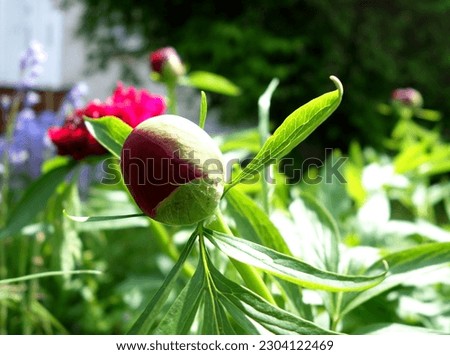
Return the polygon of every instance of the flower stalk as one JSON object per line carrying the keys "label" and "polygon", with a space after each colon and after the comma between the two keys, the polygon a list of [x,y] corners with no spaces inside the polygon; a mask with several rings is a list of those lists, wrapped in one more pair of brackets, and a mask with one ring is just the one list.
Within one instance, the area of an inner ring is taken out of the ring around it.
{"label": "flower stalk", "polygon": [[[246,284],[248,288],[256,293],[272,304],[276,305],[276,302],[272,295],[270,291],[267,287],[261,276],[256,269],[249,265],[243,263],[235,259],[231,258],[229,259],[238,272]],[[219,208],[218,208],[215,213],[216,220],[214,226],[218,231],[225,233],[232,236],[234,235],[233,233],[224,219],[223,215]]]}

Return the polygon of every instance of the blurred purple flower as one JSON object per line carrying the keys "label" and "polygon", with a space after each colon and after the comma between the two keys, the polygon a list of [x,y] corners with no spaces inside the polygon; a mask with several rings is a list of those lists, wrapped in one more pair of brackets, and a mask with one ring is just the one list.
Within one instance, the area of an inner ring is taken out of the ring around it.
{"label": "blurred purple flower", "polygon": [[49,127],[53,125],[56,119],[56,114],[49,111],[45,111],[38,115],[30,108],[24,108],[19,112],[11,143],[8,146],[3,137],[0,137],[0,155],[1,157],[6,149],[13,178],[11,179],[11,183],[16,187],[20,187],[28,179],[35,179],[40,175],[42,162],[46,159],[54,154],[53,150],[46,137],[46,133]]}
{"label": "blurred purple flower", "polygon": [[0,100],[0,105],[2,110],[6,112],[8,111],[11,104],[12,99],[11,98],[9,95],[1,95]]}
{"label": "blurred purple flower", "polygon": [[19,90],[25,90],[30,88],[35,85],[36,81],[43,71],[43,65],[47,59],[47,55],[43,48],[42,44],[34,40],[30,42],[29,46],[20,57],[20,64],[21,79],[19,80],[18,87]]}
{"label": "blurred purple flower", "polygon": [[25,97],[24,104],[25,107],[31,107],[39,103],[40,101],[40,95],[37,93],[33,91],[28,91]]}
{"label": "blurred purple flower", "polygon": [[62,125],[65,120],[66,116],[68,116],[71,112],[80,107],[84,106],[88,92],[88,87],[83,81],[74,85],[71,89],[66,95],[64,100],[58,112],[58,121],[56,125]]}
{"label": "blurred purple flower", "polygon": [[[21,188],[31,179],[36,179],[41,173],[41,168],[44,161],[55,155],[55,149],[49,138],[47,133],[49,128],[61,124],[65,115],[62,111],[70,112],[83,104],[83,96],[88,91],[85,84],[77,84],[69,91],[58,112],[44,111],[38,114],[30,107],[38,102],[39,96],[33,92],[28,92],[24,101],[24,108],[17,114],[12,140],[9,145],[4,137],[0,134],[0,158],[6,150],[12,176],[11,182],[12,188]],[[0,175],[3,169],[2,161],[0,161]]]}

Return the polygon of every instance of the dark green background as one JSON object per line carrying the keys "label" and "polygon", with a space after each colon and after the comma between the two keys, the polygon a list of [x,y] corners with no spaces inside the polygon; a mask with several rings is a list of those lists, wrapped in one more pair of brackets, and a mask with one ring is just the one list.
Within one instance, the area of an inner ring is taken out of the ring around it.
{"label": "dark green background", "polygon": [[[340,108],[307,142],[316,152],[328,146],[346,148],[350,140],[357,139],[364,145],[369,144],[379,148],[395,122],[393,118],[380,115],[375,108],[379,103],[388,102],[393,88],[413,86],[424,95],[425,107],[443,112],[442,129],[447,131],[450,109],[450,0],[311,0],[243,1],[239,2],[211,1],[188,2],[179,0],[159,1],[129,0],[68,0],[68,3],[82,1],[86,6],[79,32],[89,43],[92,68],[104,68],[112,58],[132,56],[146,58],[149,52],[165,45],[174,46],[190,69],[211,71],[228,77],[243,89],[244,94],[237,98],[212,97],[212,103],[222,105],[223,120],[228,123],[257,121],[257,99],[273,77],[278,77],[281,82],[273,98],[271,115],[275,127],[291,112],[305,102],[334,88],[328,78],[332,74],[338,76],[344,84],[345,96]],[[117,25],[123,26],[125,36],[140,35],[142,40],[141,46],[130,48],[117,33]],[[133,78],[133,69],[124,62],[123,78]]]}

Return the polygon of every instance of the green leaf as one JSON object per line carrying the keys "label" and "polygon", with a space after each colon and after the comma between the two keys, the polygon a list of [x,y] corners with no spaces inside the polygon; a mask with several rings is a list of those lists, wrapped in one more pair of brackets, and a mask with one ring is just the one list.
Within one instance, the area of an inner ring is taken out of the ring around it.
{"label": "green leaf", "polygon": [[249,239],[254,240],[258,240],[265,246],[285,254],[291,254],[290,250],[282,236],[278,230],[270,220],[269,218],[255,202],[243,193],[233,188],[226,196],[226,199],[229,205],[228,208],[229,212],[236,221],[236,225],[240,235],[245,236]]}
{"label": "green leaf", "polygon": [[199,116],[199,127],[203,129],[204,129],[206,121],[207,115],[207,99],[206,95],[204,91],[201,91],[201,100]]}
{"label": "green leaf", "polygon": [[207,231],[206,235],[211,242],[227,255],[241,262],[255,267],[280,278],[307,288],[329,291],[358,291],[367,289],[373,287],[381,282],[384,278],[386,273],[384,272],[374,276],[349,276],[320,270],[295,258],[243,239],[229,236],[222,233]]}
{"label": "green leaf", "polygon": [[31,280],[36,279],[50,277],[61,276],[74,275],[89,274],[93,274],[98,275],[103,273],[97,270],[73,270],[71,271],[52,271],[33,274],[23,276],[14,278],[4,279],[0,280],[0,284],[6,284],[22,282]]}
{"label": "green leaf", "polygon": [[215,286],[218,289],[221,302],[227,310],[248,334],[259,334],[258,330],[248,319],[255,321],[260,324],[265,328],[276,334],[301,334],[308,335],[337,334],[324,329],[309,321],[303,319],[272,305],[262,298],[251,291],[225,278],[210,262],[208,266]]}
{"label": "green leaf", "polygon": [[71,160],[70,161],[66,161],[66,163],[55,168],[42,175],[29,186],[22,197],[11,211],[4,229],[0,231],[0,239],[1,239],[19,232],[23,227],[32,222],[35,217],[46,205],[48,200],[52,195],[58,186],[65,178],[75,165],[75,161]]}
{"label": "green leaf", "polygon": [[328,271],[338,272],[339,255],[340,231],[334,218],[328,210],[314,197],[310,194],[302,191],[299,198],[291,206],[291,211],[298,227],[301,228],[303,242],[302,247],[305,252],[304,258],[309,262],[318,267],[323,268]]}
{"label": "green leaf", "polygon": [[415,272],[421,271],[421,269],[431,266],[448,263],[450,262],[450,242],[445,243],[431,243],[422,245],[386,255],[380,260],[373,264],[367,271],[375,270],[380,268],[385,260],[389,265],[389,270],[386,279],[381,283],[373,288],[361,293],[344,295],[344,304],[342,314],[347,313],[372,298],[388,290],[401,284],[414,276]]}
{"label": "green leaf", "polygon": [[133,129],[120,119],[114,116],[105,116],[100,118],[92,119],[84,116],[85,123],[88,130],[97,141],[110,152],[115,156],[120,158],[122,147],[126,139]]}
{"label": "green leaf", "polygon": [[74,221],[77,222],[81,223],[92,222],[107,221],[125,219],[129,218],[142,217],[146,215],[144,213],[130,214],[125,215],[107,216],[77,216],[69,215],[64,209],[63,213],[64,211],[65,216]]}
{"label": "green leaf", "polygon": [[236,96],[240,94],[240,88],[234,84],[230,81],[224,77],[216,74],[204,71],[194,71],[189,74],[180,84],[194,87],[198,89],[216,93],[231,96]]}
{"label": "green leaf", "polygon": [[196,315],[201,301],[203,297],[205,278],[205,270],[200,262],[192,279],[186,285],[178,296],[152,334],[163,335],[181,335],[188,334],[195,316]]}
{"label": "green leaf", "polygon": [[269,113],[270,109],[270,104],[273,93],[278,85],[280,80],[274,78],[270,83],[266,90],[260,97],[258,101],[259,113],[258,128],[260,136],[262,146],[268,138],[270,133],[269,128],[269,123],[270,117]]}
{"label": "green leaf", "polygon": [[132,326],[128,332],[128,334],[146,334],[156,321],[159,312],[163,306],[169,295],[176,279],[183,265],[191,251],[195,243],[197,236],[197,230],[195,230],[190,237],[177,262],[168,275],[160,289],[158,291],[153,297],[146,307],[143,312]]}
{"label": "green leaf", "polygon": [[236,332],[233,328],[228,318],[224,308],[216,294],[217,293],[205,292],[204,301],[204,309],[202,322],[201,335],[236,335]]}
{"label": "green leaf", "polygon": [[[60,266],[62,271],[70,271],[75,269],[77,264],[79,264],[82,258],[82,253],[83,247],[76,225],[72,220],[61,217],[61,231],[59,257],[60,255]],[[78,190],[78,174],[76,174],[74,179],[65,188],[61,195],[61,203],[64,208],[68,208],[74,212],[79,213],[81,209],[81,203]],[[67,283],[70,279],[70,275],[69,274],[64,278]],[[58,210],[61,211],[62,208]]]}
{"label": "green leaf", "polygon": [[[260,97],[258,101],[258,127],[260,138],[261,148],[270,136],[269,120],[270,122],[270,104],[272,95],[279,83],[278,79],[274,78],[270,83],[268,87],[265,91]],[[261,182],[261,198],[263,209],[268,214],[270,210],[269,201],[270,190],[268,180],[270,173],[270,167],[266,167],[263,171]]]}
{"label": "green leaf", "polygon": [[336,77],[332,76],[331,79],[338,89],[325,94],[312,100],[298,109],[288,116],[267,141],[255,157],[232,182],[228,185],[227,190],[245,179],[250,178],[254,175],[266,165],[274,161],[283,157],[307,137],[336,110],[341,101],[343,93],[343,88],[341,82]]}

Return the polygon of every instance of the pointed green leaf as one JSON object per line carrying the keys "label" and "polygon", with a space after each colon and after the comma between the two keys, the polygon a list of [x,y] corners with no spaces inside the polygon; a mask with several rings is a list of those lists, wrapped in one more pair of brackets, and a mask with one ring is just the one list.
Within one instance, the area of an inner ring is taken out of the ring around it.
{"label": "pointed green leaf", "polygon": [[85,123],[88,130],[98,142],[116,157],[120,157],[123,144],[128,136],[131,132],[133,128],[115,116],[105,116],[100,118],[92,119],[84,116]]}
{"label": "pointed green leaf", "polygon": [[247,319],[251,319],[276,334],[301,334],[308,335],[337,334],[324,329],[309,321],[303,319],[272,305],[262,298],[251,291],[225,278],[213,265],[209,264],[209,269],[213,278],[215,286],[220,292],[221,301],[230,314],[239,315],[234,319],[244,321],[240,325],[251,334],[255,334],[258,330]]}
{"label": "pointed green leaf", "polygon": [[197,231],[194,232],[189,239],[178,260],[174,267],[172,269],[161,287],[148,304],[143,312],[132,326],[128,332],[128,334],[146,334],[153,325],[157,319],[158,314],[167,299],[177,277],[183,265],[191,251],[195,243],[197,236]]}
{"label": "pointed green leaf", "polygon": [[405,281],[414,276],[415,272],[427,267],[441,264],[450,263],[450,242],[444,243],[430,243],[422,245],[386,255],[380,260],[371,266],[369,270],[376,270],[381,268],[384,260],[389,264],[389,271],[385,280],[380,284],[364,292],[357,294],[351,294],[345,295],[342,314],[347,313],[372,298],[388,290],[401,284]]}
{"label": "pointed green leaf", "polygon": [[341,82],[336,77],[332,76],[331,79],[338,89],[325,94],[317,98],[312,100],[298,109],[288,116],[267,141],[255,157],[229,185],[227,190],[245,179],[250,178],[268,164],[272,163],[276,160],[282,158],[307,137],[336,110],[341,101],[343,93],[343,88]]}
{"label": "pointed green leaf", "polygon": [[180,84],[194,87],[201,90],[207,91],[230,96],[236,96],[240,94],[240,88],[234,84],[230,81],[224,77],[216,74],[204,71],[195,71],[188,74]]}
{"label": "pointed green leaf", "polygon": [[75,216],[68,214],[64,209],[63,214],[64,212],[65,216],[74,221],[79,223],[92,222],[107,221],[125,219],[129,218],[142,217],[146,215],[144,213],[130,214],[125,215],[107,216]]}
{"label": "pointed green leaf", "polygon": [[206,121],[207,115],[207,99],[206,95],[204,91],[201,91],[201,100],[199,118],[199,127],[203,129],[204,129]]}
{"label": "pointed green leaf", "polygon": [[103,273],[97,270],[72,270],[70,271],[52,271],[33,274],[23,276],[14,278],[4,279],[0,280],[0,284],[6,284],[22,282],[40,278],[60,276],[74,275],[89,274],[93,274],[98,275]]}
{"label": "pointed green leaf", "polygon": [[195,316],[196,315],[201,301],[203,297],[205,278],[204,268],[200,262],[199,265],[192,279],[186,285],[178,296],[152,334],[163,335],[183,335],[188,334]]}
{"label": "pointed green leaf", "polygon": [[70,160],[43,174],[29,186],[22,197],[10,212],[5,228],[0,231],[0,240],[8,236],[15,234],[28,224],[32,222],[35,217],[46,205],[48,200],[52,195],[58,186],[65,178],[75,165],[74,161]]}
{"label": "pointed green leaf", "polygon": [[230,236],[214,231],[215,232],[208,231],[206,235],[211,242],[215,245],[223,252],[234,259],[246,264],[251,265],[277,277],[304,287],[318,290],[335,291],[358,291],[370,288],[380,283],[384,278],[386,273],[382,272],[375,276],[349,276],[320,270],[295,258],[243,239]]}
{"label": "pointed green leaf", "polygon": [[204,307],[201,332],[202,335],[236,335],[236,332],[233,328],[227,316],[224,308],[216,294],[206,291],[204,294]]}

